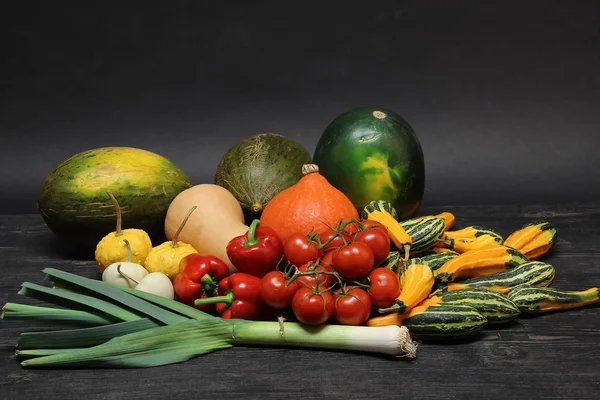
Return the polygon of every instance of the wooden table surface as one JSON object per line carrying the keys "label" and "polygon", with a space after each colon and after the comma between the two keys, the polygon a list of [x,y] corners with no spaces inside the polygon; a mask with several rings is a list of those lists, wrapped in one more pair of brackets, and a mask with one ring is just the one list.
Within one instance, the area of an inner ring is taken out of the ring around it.
{"label": "wooden table surface", "polygon": [[[396,399],[405,398],[432,399],[486,399],[490,398],[537,399],[563,398],[574,399],[598,398],[600,391],[600,307],[593,305],[582,309],[550,314],[530,319],[519,319],[505,328],[487,329],[473,341],[451,344],[420,344],[416,361],[399,360],[371,355],[297,349],[245,348],[239,347],[211,354],[180,364],[144,369],[25,370],[20,367],[14,356],[14,346],[20,332],[47,329],[49,324],[30,321],[0,320],[0,399],[139,399],[191,398],[208,399],[311,399]],[[493,228],[505,236],[525,223],[541,219],[550,220],[558,230],[558,239],[554,249],[545,259],[556,267],[555,288],[578,290],[600,285],[600,202],[568,204],[545,204],[522,206],[463,206],[423,207],[418,214],[449,211],[457,215],[457,228],[477,224]],[[44,283],[43,267],[55,267],[90,277],[101,277],[90,256],[65,252],[38,215],[0,215],[0,298],[2,305],[7,302],[36,303],[17,294],[22,281]]]}

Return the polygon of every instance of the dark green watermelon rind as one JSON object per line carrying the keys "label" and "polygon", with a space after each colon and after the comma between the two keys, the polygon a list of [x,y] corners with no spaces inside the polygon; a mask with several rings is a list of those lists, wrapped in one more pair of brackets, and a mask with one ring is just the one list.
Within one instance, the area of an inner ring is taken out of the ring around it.
{"label": "dark green watermelon rind", "polygon": [[[343,114],[337,118],[326,128],[317,145],[313,159],[329,182],[347,195],[358,210],[362,210],[371,200],[386,200],[395,206],[401,220],[412,217],[422,201],[425,184],[425,169],[423,152],[416,134],[407,122],[394,112],[386,109],[365,107],[353,110]],[[374,117],[373,111],[383,112],[386,116],[382,119]],[[379,160],[378,165],[366,165],[365,160]],[[387,176],[377,184],[377,177]]]}

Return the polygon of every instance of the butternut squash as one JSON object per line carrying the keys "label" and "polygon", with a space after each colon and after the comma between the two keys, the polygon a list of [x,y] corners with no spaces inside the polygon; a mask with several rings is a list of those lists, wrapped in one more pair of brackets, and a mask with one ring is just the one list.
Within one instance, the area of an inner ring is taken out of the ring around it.
{"label": "butternut squash", "polygon": [[236,198],[226,189],[220,186],[212,184],[199,184],[185,190],[175,197],[168,208],[165,220],[165,232],[167,239],[172,240],[182,221],[193,206],[198,207],[190,216],[186,224],[179,234],[179,240],[191,245],[200,253],[211,254],[219,258],[229,266],[230,272],[236,272],[235,268],[231,263],[226,252],[228,242],[235,237],[246,233],[249,229],[244,223],[244,217],[242,209]]}

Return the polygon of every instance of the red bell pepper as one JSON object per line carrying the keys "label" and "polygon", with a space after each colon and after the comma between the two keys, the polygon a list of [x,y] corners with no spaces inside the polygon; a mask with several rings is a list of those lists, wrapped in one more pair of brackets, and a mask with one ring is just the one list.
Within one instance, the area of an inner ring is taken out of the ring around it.
{"label": "red bell pepper", "polygon": [[199,306],[210,304],[216,304],[216,309],[223,319],[237,319],[258,320],[263,319],[267,316],[268,309],[260,298],[260,288],[262,280],[260,278],[244,273],[236,272],[220,281],[218,285],[218,296],[196,300],[194,305]]}
{"label": "red bell pepper", "polygon": [[265,226],[259,226],[260,221],[256,218],[250,226],[246,234],[233,238],[228,244],[226,250],[228,256],[231,262],[238,271],[261,278],[269,272],[275,270],[283,255],[283,242],[275,230]]}
{"label": "red bell pepper", "polygon": [[[180,272],[176,276],[173,281],[174,290],[179,300],[183,303],[193,306],[195,299],[211,297],[218,294],[218,283],[230,274],[228,267],[222,260],[215,256],[206,254],[190,254],[182,259],[180,263]],[[203,311],[211,313],[215,308],[211,305],[200,307],[196,307]]]}

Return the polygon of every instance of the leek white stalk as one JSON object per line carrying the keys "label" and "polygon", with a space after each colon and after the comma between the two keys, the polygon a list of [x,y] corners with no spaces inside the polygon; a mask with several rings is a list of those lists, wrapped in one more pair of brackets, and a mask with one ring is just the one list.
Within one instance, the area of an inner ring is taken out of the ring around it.
{"label": "leek white stalk", "polygon": [[283,334],[279,328],[279,324],[272,322],[247,322],[239,326],[234,323],[234,329],[233,333],[234,343],[253,345],[287,346],[317,348],[379,353],[412,358],[416,357],[416,344],[411,340],[407,327],[393,325],[377,327],[334,325],[310,326],[294,323],[284,323]]}

